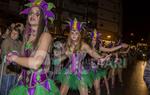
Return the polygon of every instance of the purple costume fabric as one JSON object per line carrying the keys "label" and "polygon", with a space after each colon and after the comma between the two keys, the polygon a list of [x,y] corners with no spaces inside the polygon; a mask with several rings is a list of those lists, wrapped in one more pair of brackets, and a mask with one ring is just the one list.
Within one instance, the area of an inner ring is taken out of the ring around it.
{"label": "purple costume fabric", "polygon": [[[45,62],[44,60],[43,64],[42,64],[40,69],[36,70],[32,71],[34,70],[29,70],[25,68],[23,69],[22,70],[21,74],[21,78],[18,83],[18,85],[22,86],[20,85],[28,86],[28,95],[34,95],[36,89],[36,85],[38,84],[43,86],[46,90],[50,91],[51,89],[51,87],[47,79],[48,79],[47,76],[47,74],[44,70],[45,67],[44,62]],[[25,50],[24,53],[26,57],[27,57],[31,56],[31,52],[32,54],[31,50],[27,49],[29,50]]]}

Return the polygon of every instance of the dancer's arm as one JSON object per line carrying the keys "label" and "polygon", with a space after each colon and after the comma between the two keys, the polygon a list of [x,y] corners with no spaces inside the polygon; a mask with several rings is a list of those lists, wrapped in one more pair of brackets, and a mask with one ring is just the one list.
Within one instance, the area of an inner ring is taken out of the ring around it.
{"label": "dancer's arm", "polygon": [[100,65],[99,63],[102,63],[106,60],[110,58],[111,54],[108,55],[104,57],[99,55],[96,51],[92,49],[85,43],[83,43],[83,47],[86,52],[92,57],[97,60],[98,60],[98,63]]}
{"label": "dancer's arm", "polygon": [[32,57],[20,57],[15,55],[11,55],[13,56],[6,58],[10,61],[11,61],[15,62],[20,65],[24,67],[30,68],[33,69],[38,69],[43,62],[47,54],[47,52],[49,48],[49,44],[51,44],[52,37],[51,36],[49,33],[43,33],[40,38],[39,42],[39,46],[34,56]]}
{"label": "dancer's arm", "polygon": [[118,50],[122,48],[125,48],[129,46],[126,44],[121,44],[121,45],[111,48],[100,47],[100,49],[99,47],[100,51],[107,52],[112,52]]}
{"label": "dancer's arm", "polygon": [[128,49],[126,51],[122,51],[119,53],[125,54],[129,52],[130,48],[129,46]]}
{"label": "dancer's arm", "polygon": [[90,46],[85,43],[82,43],[83,51],[84,49],[86,53],[87,53],[92,57],[97,60],[101,58],[103,57],[101,56],[94,50],[89,47]]}

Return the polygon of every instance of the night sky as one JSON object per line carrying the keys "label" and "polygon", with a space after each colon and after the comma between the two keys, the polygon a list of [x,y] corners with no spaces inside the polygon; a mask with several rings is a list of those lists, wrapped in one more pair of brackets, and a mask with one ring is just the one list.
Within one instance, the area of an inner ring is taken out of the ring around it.
{"label": "night sky", "polygon": [[[148,0],[123,0],[123,37],[126,41],[127,40],[132,40],[136,42],[137,42],[141,40],[141,38],[144,38],[145,42],[148,41],[148,37],[150,36],[148,36],[150,33],[149,34],[150,30],[150,22],[149,24],[150,20],[150,6],[148,2]],[[127,39],[124,38],[128,38],[126,37],[131,35],[130,34],[130,33],[134,33],[134,37],[128,37],[129,38]]]}

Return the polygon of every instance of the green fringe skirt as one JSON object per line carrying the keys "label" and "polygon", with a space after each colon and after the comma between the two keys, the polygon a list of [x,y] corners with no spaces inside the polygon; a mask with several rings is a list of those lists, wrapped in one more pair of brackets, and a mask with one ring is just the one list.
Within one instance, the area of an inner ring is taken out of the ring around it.
{"label": "green fringe skirt", "polygon": [[104,69],[99,69],[95,71],[93,70],[90,71],[90,75],[93,81],[95,80],[105,78],[103,77],[107,76],[107,71],[104,67]]}
{"label": "green fringe skirt", "polygon": [[[55,85],[53,81],[49,79],[48,80],[48,81],[50,85],[50,91],[49,91],[42,86],[43,85],[37,84],[36,83],[34,95],[60,95],[60,93],[58,89]],[[16,86],[10,90],[9,95],[29,95],[28,92],[28,88],[30,87],[22,85],[18,85]]]}
{"label": "green fringe skirt", "polygon": [[72,88],[70,89],[75,90],[79,88],[77,87],[90,87],[91,88],[92,87],[92,83],[93,83],[92,79],[89,73],[85,70],[83,70],[81,74],[81,78],[80,79],[77,75],[70,72],[71,73],[67,73],[68,69],[62,69],[61,71],[56,78],[56,80],[57,80],[62,84],[69,86],[69,88]]}

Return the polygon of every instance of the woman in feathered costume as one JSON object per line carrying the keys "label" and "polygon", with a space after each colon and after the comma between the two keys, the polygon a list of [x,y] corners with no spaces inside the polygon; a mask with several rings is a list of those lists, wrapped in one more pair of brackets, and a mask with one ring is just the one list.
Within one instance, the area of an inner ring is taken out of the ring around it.
{"label": "woman in feathered costume", "polygon": [[[81,33],[80,33],[82,29],[82,22],[77,21],[77,19],[73,19],[75,20],[70,20],[70,22],[68,22],[70,27],[70,32],[68,38],[68,40],[66,46],[65,55],[57,59],[59,60],[53,60],[59,62],[59,63],[63,60],[67,58],[69,58],[69,60],[67,66],[65,67],[64,68],[57,77],[57,80],[61,82],[61,84],[62,84],[60,89],[61,95],[67,95],[69,88],[76,90],[78,89],[80,93],[80,95],[88,95],[88,87],[91,87],[92,85],[92,79],[91,79],[89,74],[85,68],[84,69],[83,63],[83,59],[84,59],[86,54],[88,53],[91,56],[97,60],[99,60],[101,57],[85,43],[81,40]],[[105,60],[110,56],[108,56],[103,59],[104,60]]]}
{"label": "woman in feathered costume", "polygon": [[[97,61],[92,58],[90,58],[90,62],[91,68],[90,73],[92,78],[94,82],[93,85],[94,83],[94,87],[96,94],[96,95],[100,95],[100,90],[101,92],[100,87],[100,80],[104,78],[105,86],[106,84],[107,94],[109,95],[110,91],[109,93],[109,87],[107,79],[107,71],[105,67],[104,69],[104,66],[101,65],[106,65],[105,66],[107,65],[107,63],[105,60],[105,64],[103,63],[99,66]],[[100,32],[98,32],[95,28],[93,32],[91,32],[91,36],[90,34],[91,38],[91,46],[93,50],[97,51],[97,53],[101,54],[100,47],[102,47],[100,38],[100,34],[101,36]]]}
{"label": "woman in feathered costume", "polygon": [[59,95],[59,92],[52,80],[48,79],[48,77],[47,75],[49,70],[50,64],[50,59],[48,53],[47,53],[49,48],[51,44],[52,38],[47,27],[48,26],[47,21],[49,19],[53,20],[55,16],[54,15],[51,10],[54,6],[52,3],[47,3],[43,0],[29,0],[31,3],[25,5],[30,7],[26,9],[21,12],[21,14],[28,14],[28,18],[27,20],[25,32],[24,37],[24,43],[22,53],[20,57],[16,52],[12,52],[8,54],[7,59],[7,63],[10,64],[11,62],[15,62],[17,64],[23,66],[21,74],[18,80],[18,84],[10,91],[9,95]]}
{"label": "woman in feathered costume", "polygon": [[[96,95],[100,95],[100,81],[103,77],[104,79],[107,90],[107,94],[109,95],[110,94],[109,89],[109,88],[106,76],[107,76],[107,72],[106,68],[103,67],[106,67],[108,62],[104,61],[106,62],[104,62],[105,64],[106,65],[101,67],[103,68],[99,68],[96,63],[98,62],[94,61],[96,62],[92,61],[91,65],[95,63],[95,66],[92,66],[92,70],[90,71],[92,71],[91,75],[93,76],[94,80],[94,86],[96,93]],[[101,52],[105,52],[109,53],[117,50],[123,47],[124,48],[125,48],[129,45],[123,44],[121,44],[115,47],[107,48],[106,48],[101,45],[100,38],[100,33],[96,31],[96,28],[91,34],[91,46],[93,50],[99,52],[97,53],[101,54]],[[103,65],[103,63],[101,64]]]}
{"label": "woman in feathered costume", "polygon": [[[119,81],[122,87],[123,85],[122,72],[123,68],[126,68],[127,64],[126,59],[126,54],[129,52],[130,48],[130,46],[127,50],[123,49],[120,50],[116,52],[116,57],[114,61],[114,62],[116,65],[116,66],[115,70],[118,75]],[[115,45],[117,45],[121,44],[121,40],[119,39],[118,43]],[[111,82],[114,84],[115,83],[115,79],[114,77],[114,82]]]}

